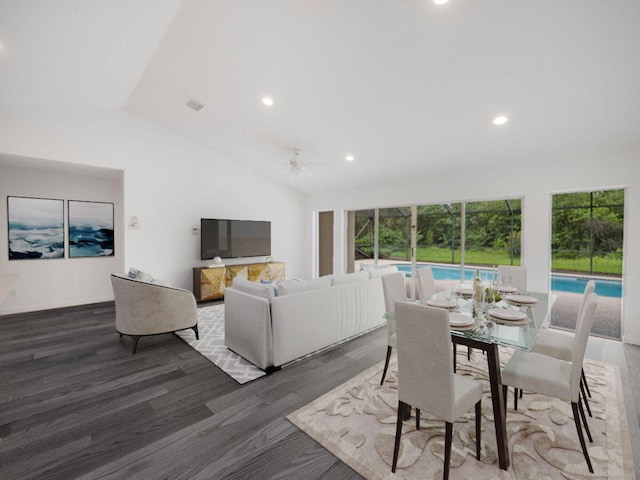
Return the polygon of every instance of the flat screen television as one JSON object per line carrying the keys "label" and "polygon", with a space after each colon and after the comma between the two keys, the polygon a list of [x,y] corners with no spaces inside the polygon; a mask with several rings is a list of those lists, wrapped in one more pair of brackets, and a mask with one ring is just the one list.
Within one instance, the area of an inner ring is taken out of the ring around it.
{"label": "flat screen television", "polygon": [[232,220],[224,219],[209,219],[201,218],[201,259],[212,259],[216,257],[227,258],[263,256],[271,255],[271,226],[269,221]]}

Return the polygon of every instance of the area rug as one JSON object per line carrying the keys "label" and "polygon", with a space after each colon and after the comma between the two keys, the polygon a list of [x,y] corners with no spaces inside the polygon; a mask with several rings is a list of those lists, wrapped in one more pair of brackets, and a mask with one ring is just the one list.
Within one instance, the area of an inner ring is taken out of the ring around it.
{"label": "area rug", "polygon": [[266,373],[227,348],[224,343],[224,304],[219,304],[198,309],[198,321],[199,341],[195,337],[195,333],[191,329],[175,332],[179,337],[239,383],[243,384],[265,375]]}
{"label": "area rug", "polygon": [[[508,397],[507,430],[509,441],[510,465],[508,471],[500,470],[497,461],[495,433],[485,356],[480,352],[474,352],[469,362],[465,351],[458,355],[458,373],[472,376],[484,382],[484,395],[482,401],[482,450],[480,462],[475,459],[475,427],[473,410],[455,423],[450,478],[464,480],[534,479],[539,480],[602,478],[612,480],[633,480],[635,476],[619,370],[616,366],[589,361],[584,365],[592,395],[590,403],[594,418],[587,417],[594,441],[588,447],[595,473],[590,475],[583,457],[572,417],[570,404],[526,391],[518,403],[518,411],[513,410],[513,392]],[[442,478],[444,451],[444,423],[422,413],[420,431],[415,430],[415,408],[403,428],[400,458],[395,476],[391,471],[397,413],[397,370],[395,364],[391,365],[383,386],[379,384],[384,363],[380,363],[288,416],[286,418],[367,479],[384,479],[429,480]],[[501,361],[506,360],[512,352],[501,349]]]}

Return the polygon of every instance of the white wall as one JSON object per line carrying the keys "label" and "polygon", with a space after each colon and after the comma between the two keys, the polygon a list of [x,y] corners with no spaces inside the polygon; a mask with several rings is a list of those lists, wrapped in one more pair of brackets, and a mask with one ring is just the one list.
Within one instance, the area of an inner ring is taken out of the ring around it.
{"label": "white wall", "polygon": [[[0,106],[0,153],[124,170],[124,223],[133,215],[139,218],[140,229],[124,229],[124,269],[134,266],[179,287],[192,289],[192,267],[207,264],[199,258],[199,237],[192,234],[192,227],[198,226],[201,217],[267,220],[272,221],[272,258],[286,263],[288,277],[308,276],[310,271],[305,246],[308,239],[305,229],[304,197],[258,176],[248,169],[173,133],[119,110],[50,108],[4,105]],[[5,305],[0,306],[0,314],[34,310],[34,306],[26,302],[12,305],[10,312]]]}
{"label": "white wall", "polygon": [[[389,182],[370,188],[345,192],[331,192],[308,197],[308,207],[310,211],[336,210],[336,214],[344,210],[462,201],[469,201],[513,197],[524,197],[522,234],[523,244],[523,264],[527,266],[531,290],[548,291],[550,268],[550,253],[551,195],[555,193],[596,189],[626,187],[624,287],[623,296],[623,340],[630,343],[640,344],[640,294],[640,248],[640,224],[637,220],[640,216],[640,157],[636,154],[583,159],[552,158],[547,161],[531,162],[525,167],[515,165],[489,170],[481,168],[452,172],[438,173],[420,178],[410,177],[401,182]],[[346,238],[346,232],[337,232],[338,238]],[[341,228],[342,222],[336,222],[336,228]],[[343,255],[340,250],[336,250],[335,255]],[[344,249],[344,241],[338,247]]]}
{"label": "white wall", "polygon": [[3,207],[0,211],[0,248],[0,271],[4,273],[16,273],[20,275],[12,288],[15,294],[10,296],[2,303],[0,311],[11,312],[23,311],[26,304],[32,310],[105,301],[113,298],[109,277],[110,272],[121,270],[124,264],[124,235],[121,228],[116,229],[114,256],[95,258],[79,258],[19,260],[8,260],[7,217],[6,196],[40,197],[64,200],[66,213],[67,200],[84,200],[114,203],[114,223],[119,224],[122,218],[123,195],[121,174],[116,173],[109,178],[67,173],[56,173],[47,171],[21,168],[15,168],[0,164],[0,190],[2,197]]}

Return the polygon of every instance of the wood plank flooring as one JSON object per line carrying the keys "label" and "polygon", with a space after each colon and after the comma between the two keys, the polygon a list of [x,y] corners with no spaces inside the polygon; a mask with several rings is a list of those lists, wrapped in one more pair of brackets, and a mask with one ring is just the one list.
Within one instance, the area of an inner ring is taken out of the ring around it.
{"label": "wood plank flooring", "polygon": [[[359,475],[285,420],[284,416],[385,358],[387,333],[381,329],[241,386],[173,334],[142,338],[136,356],[130,353],[131,339],[119,337],[114,328],[114,305],[100,304],[72,308],[0,317],[0,479],[293,479],[360,479]],[[640,449],[637,405],[640,398],[640,348],[597,338],[589,346],[588,357],[620,365],[626,394],[637,468]]]}

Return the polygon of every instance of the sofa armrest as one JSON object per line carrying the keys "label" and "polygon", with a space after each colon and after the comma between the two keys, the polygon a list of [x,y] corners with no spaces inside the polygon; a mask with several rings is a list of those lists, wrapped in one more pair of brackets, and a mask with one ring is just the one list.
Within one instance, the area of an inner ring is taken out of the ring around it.
{"label": "sofa armrest", "polygon": [[252,295],[230,287],[225,290],[225,344],[228,348],[263,370],[273,366],[272,327],[269,299]]}

